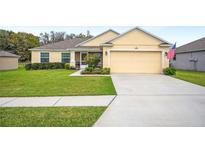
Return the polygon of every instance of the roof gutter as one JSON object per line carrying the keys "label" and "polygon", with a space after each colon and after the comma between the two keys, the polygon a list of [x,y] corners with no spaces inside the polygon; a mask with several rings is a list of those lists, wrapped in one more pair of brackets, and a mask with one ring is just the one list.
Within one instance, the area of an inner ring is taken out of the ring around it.
{"label": "roof gutter", "polygon": [[102,51],[98,49],[93,49],[87,48],[89,49],[83,48],[69,48],[67,49],[29,49],[29,51],[52,51],[50,52],[54,51],[52,52],[56,51],[60,51],[58,52],[65,51]]}
{"label": "roof gutter", "polygon": [[122,52],[129,51],[138,51],[140,52],[143,51],[141,52],[146,51],[158,51],[162,52],[164,50],[156,49],[111,49],[108,51],[124,51]]}
{"label": "roof gutter", "polygon": [[29,49],[29,51],[43,51],[41,50],[46,51],[66,51],[68,49]]}

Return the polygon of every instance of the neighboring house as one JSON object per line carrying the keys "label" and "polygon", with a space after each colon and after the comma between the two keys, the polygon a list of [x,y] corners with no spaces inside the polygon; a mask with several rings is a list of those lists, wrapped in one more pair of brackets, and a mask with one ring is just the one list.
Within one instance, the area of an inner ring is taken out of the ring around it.
{"label": "neighboring house", "polygon": [[17,69],[18,67],[18,60],[20,56],[4,51],[1,51],[0,49],[0,70],[10,70]]}
{"label": "neighboring house", "polygon": [[102,66],[104,67],[108,67],[111,69],[111,73],[161,73],[162,69],[169,66],[169,62],[166,57],[166,53],[171,45],[170,43],[160,38],[141,29],[142,28],[135,27],[127,32],[120,34],[112,30],[109,30],[88,40],[82,39],[77,38],[47,45],[36,48],[30,49],[32,52],[32,63],[41,62],[68,62],[73,66],[77,68],[86,68],[86,56],[89,54],[97,54],[101,58]]}
{"label": "neighboring house", "polygon": [[177,48],[176,50],[176,54],[175,58],[172,62],[172,64],[175,68],[179,69],[190,70],[205,71],[205,37],[203,38],[202,38],[184,45]]}

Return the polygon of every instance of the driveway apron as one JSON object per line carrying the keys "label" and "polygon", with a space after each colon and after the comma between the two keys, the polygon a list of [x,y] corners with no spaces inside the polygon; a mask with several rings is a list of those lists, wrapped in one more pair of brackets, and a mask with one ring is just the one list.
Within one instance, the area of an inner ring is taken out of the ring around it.
{"label": "driveway apron", "polygon": [[205,126],[205,87],[197,85],[184,81],[167,76],[163,75],[153,74],[113,74],[112,79],[116,89],[118,95],[110,105],[94,126],[105,126],[116,127],[120,126],[124,127],[129,126],[148,126],[152,127],[159,126]]}

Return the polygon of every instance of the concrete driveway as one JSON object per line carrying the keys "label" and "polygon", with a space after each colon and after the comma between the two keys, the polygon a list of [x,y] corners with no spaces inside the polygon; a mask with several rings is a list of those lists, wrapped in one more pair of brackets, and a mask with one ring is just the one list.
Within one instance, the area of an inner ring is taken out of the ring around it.
{"label": "concrete driveway", "polygon": [[191,83],[176,79],[168,76],[160,75],[125,74],[124,74],[113,74],[112,77],[115,87],[117,91],[118,95],[110,105],[94,126],[152,126],[150,127],[159,126],[205,126],[205,88]]}

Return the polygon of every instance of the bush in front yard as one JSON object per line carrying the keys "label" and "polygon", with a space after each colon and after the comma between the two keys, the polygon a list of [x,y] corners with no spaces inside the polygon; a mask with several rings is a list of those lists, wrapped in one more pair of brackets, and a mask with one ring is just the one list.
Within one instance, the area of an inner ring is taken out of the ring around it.
{"label": "bush in front yard", "polygon": [[29,63],[25,65],[25,69],[28,70],[37,70],[52,69],[64,69],[65,67],[65,63],[60,63],[56,62],[54,63]]}
{"label": "bush in front yard", "polygon": [[92,67],[86,67],[85,70],[87,72],[93,72],[94,68]]}
{"label": "bush in front yard", "polygon": [[65,63],[65,69],[69,70],[70,68],[70,63]]}
{"label": "bush in front yard", "polygon": [[27,64],[25,64],[25,69],[27,70],[31,70],[31,66],[33,66],[29,63]]}
{"label": "bush in front yard", "polygon": [[176,73],[176,69],[171,67],[169,68],[167,68],[163,69],[163,73],[166,75],[175,75]]}
{"label": "bush in front yard", "polygon": [[82,71],[81,74],[105,74],[103,75],[107,74],[110,74],[110,68],[100,68],[86,67],[85,70]]}
{"label": "bush in front yard", "polygon": [[110,74],[110,68],[103,68],[101,74]]}
{"label": "bush in front yard", "polygon": [[91,67],[96,68],[99,62],[100,62],[100,58],[96,55],[88,55],[87,57],[87,61],[88,67]]}

